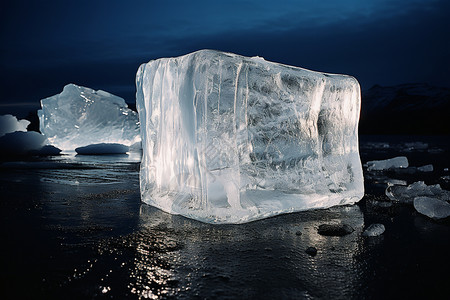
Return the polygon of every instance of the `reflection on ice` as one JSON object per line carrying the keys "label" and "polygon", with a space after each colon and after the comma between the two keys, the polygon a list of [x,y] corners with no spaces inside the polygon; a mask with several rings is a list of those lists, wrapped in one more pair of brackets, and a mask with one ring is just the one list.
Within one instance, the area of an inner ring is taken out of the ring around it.
{"label": "reflection on ice", "polygon": [[[203,223],[180,216],[167,214],[153,207],[143,204],[140,206],[138,230],[126,235],[103,240],[97,247],[98,256],[94,259],[95,263],[87,269],[95,271],[97,265],[108,264],[108,272],[99,273],[99,292],[105,287],[112,287],[108,294],[121,289],[123,294],[134,294],[140,298],[156,299],[162,297],[176,297],[186,295],[197,295],[201,298],[218,298],[222,297],[239,298],[278,297],[301,298],[312,296],[320,298],[326,296],[335,297],[344,296],[352,298],[363,284],[360,276],[364,269],[355,257],[361,250],[361,234],[364,224],[363,216],[358,206],[347,206],[321,210],[289,214],[241,225],[213,225]],[[345,222],[357,230],[346,237],[324,237],[317,234],[317,227],[324,222],[331,223]],[[317,255],[313,257],[304,251],[309,247],[316,247]]]}
{"label": "reflection on ice", "polygon": [[72,185],[94,185],[109,184],[129,181],[130,176],[129,171],[133,172],[137,180],[139,166],[141,155],[141,151],[132,151],[125,154],[103,155],[78,155],[74,152],[65,152],[64,155],[25,161],[13,161],[0,163],[0,170],[11,170],[32,169],[39,173],[41,182],[48,182]]}
{"label": "reflection on ice", "polygon": [[40,126],[40,130],[52,145],[64,150],[73,150],[76,148],[92,144],[105,143],[119,143],[128,146],[140,141],[139,130],[139,123],[137,113],[129,109],[124,99],[101,90],[96,91],[91,89],[71,84],[66,85],[61,93],[45,99],[41,100],[42,109],[38,111]]}
{"label": "reflection on ice", "polygon": [[[201,223],[181,216],[170,215],[150,206],[142,205],[140,212],[140,232],[133,235],[132,246],[136,252],[129,286],[132,292],[144,297],[148,295],[155,295],[164,291],[169,294],[186,290],[203,297],[256,297],[263,296],[274,297],[282,295],[293,297],[302,297],[313,294],[320,297],[322,292],[317,289],[317,280],[325,288],[322,295],[327,295],[334,290],[337,295],[351,296],[363,283],[359,279],[360,267],[353,256],[360,251],[361,234],[364,224],[363,216],[358,206],[347,206],[285,215],[240,225],[213,225]],[[317,227],[325,222],[330,223],[344,222],[355,228],[355,232],[345,237],[325,237],[317,233]],[[264,289],[258,282],[260,276],[264,278],[281,267],[285,273],[275,273],[282,277],[264,283]],[[304,251],[312,245],[319,251],[314,258]],[[229,291],[227,285],[240,285],[243,289]],[[255,277],[247,276],[250,269]],[[328,277],[329,272],[336,275],[332,278]],[[300,231],[301,235],[295,234]]]}

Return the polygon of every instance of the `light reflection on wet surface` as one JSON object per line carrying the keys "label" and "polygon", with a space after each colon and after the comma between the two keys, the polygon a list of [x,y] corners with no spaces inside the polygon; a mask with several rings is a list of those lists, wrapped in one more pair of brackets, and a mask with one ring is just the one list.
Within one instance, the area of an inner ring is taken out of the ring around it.
{"label": "light reflection on wet surface", "polygon": [[[175,296],[179,298],[197,296],[206,297],[252,297],[284,295],[288,297],[318,297],[334,295],[330,290],[335,288],[335,295],[352,295],[353,291],[361,285],[354,273],[359,271],[353,257],[358,250],[363,222],[362,214],[358,206],[338,208],[321,211],[319,219],[317,213],[304,213],[287,215],[243,225],[210,225],[200,223],[177,216],[171,216],[146,205],[141,205],[139,230],[123,236],[103,240],[97,245],[96,264],[107,265],[114,270],[100,278],[102,286],[111,287],[111,294],[114,287],[144,298],[151,298]],[[356,229],[354,234],[341,238],[335,237],[323,237],[317,234],[317,227],[325,220],[335,222],[346,222]],[[311,257],[303,251],[312,244],[319,249],[317,257]],[[326,290],[318,289],[318,280]]]}
{"label": "light reflection on wet surface", "polygon": [[[168,214],[140,202],[138,170],[138,160],[128,157],[76,157],[58,158],[51,163],[64,164],[65,168],[14,168],[0,171],[2,236],[9,246],[1,248],[3,284],[27,297],[90,299],[95,298],[139,298],[148,299],[171,298],[238,298],[351,299],[388,297],[400,294],[406,297],[432,295],[432,286],[440,292],[445,291],[450,263],[444,259],[450,250],[449,240],[450,232],[448,224],[437,223],[415,213],[409,206],[380,206],[376,196],[368,195],[362,204],[289,214],[241,225],[211,225]],[[317,233],[318,226],[325,223],[347,223],[356,230],[347,236],[335,237],[322,236]],[[386,225],[386,233],[374,239],[360,236],[365,227],[377,221]],[[305,251],[310,246],[317,248],[317,256],[308,255]]]}

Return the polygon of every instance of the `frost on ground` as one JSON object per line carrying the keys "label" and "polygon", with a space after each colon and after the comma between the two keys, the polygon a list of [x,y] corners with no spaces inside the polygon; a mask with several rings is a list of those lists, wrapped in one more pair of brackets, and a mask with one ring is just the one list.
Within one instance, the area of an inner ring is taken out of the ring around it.
{"label": "frost on ground", "polygon": [[143,201],[169,212],[213,223],[241,223],[282,213],[354,203],[363,197],[363,179],[358,147],[357,129],[360,105],[360,90],[358,82],[350,76],[326,74],[270,62],[258,57],[252,58],[209,50],[203,50],[179,57],[160,59],[141,65],[137,73],[137,105],[141,124],[143,155],[141,166],[141,191]]}
{"label": "frost on ground", "polygon": [[140,133],[138,117],[137,113],[129,109],[123,98],[121,98],[101,90],[95,91],[91,89],[71,84],[65,86],[61,93],[45,99],[41,100],[42,109],[38,111],[41,131],[51,144],[56,146],[64,150],[73,150],[78,147],[86,146],[91,144],[108,143],[118,143],[129,146],[140,141]]}

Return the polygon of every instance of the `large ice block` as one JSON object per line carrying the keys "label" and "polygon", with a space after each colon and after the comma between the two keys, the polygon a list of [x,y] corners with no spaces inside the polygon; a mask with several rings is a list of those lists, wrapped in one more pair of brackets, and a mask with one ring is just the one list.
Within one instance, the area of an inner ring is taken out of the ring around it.
{"label": "large ice block", "polygon": [[179,214],[205,222],[216,223],[242,223],[283,213],[355,203],[363,197],[363,177],[359,155],[357,130],[360,108],[360,90],[358,82],[351,76],[326,74],[267,61],[258,57],[251,58],[212,50],[202,50],[181,57],[156,59],[141,65],[137,73],[137,104],[140,121],[143,151],[140,176],[142,200],[169,213]]}
{"label": "large ice block", "polygon": [[89,88],[79,86],[72,84],[66,85],[61,93],[45,99],[41,100],[42,109],[38,111],[40,123],[40,130],[50,143],[64,150],[73,150],[76,148],[92,144],[107,143],[118,143],[128,146],[140,141],[139,123],[137,113],[129,109],[124,99],[101,90],[96,91]]}

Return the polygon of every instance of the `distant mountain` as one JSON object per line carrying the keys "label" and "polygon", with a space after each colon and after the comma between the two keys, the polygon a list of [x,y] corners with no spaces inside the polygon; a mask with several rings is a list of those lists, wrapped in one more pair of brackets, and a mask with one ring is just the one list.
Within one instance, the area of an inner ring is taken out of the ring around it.
{"label": "distant mountain", "polygon": [[360,125],[360,133],[367,134],[386,134],[390,133],[395,134],[450,134],[450,89],[446,88],[436,87],[425,84],[403,84],[395,86],[385,87],[376,85],[368,90],[362,92],[362,103]]}

